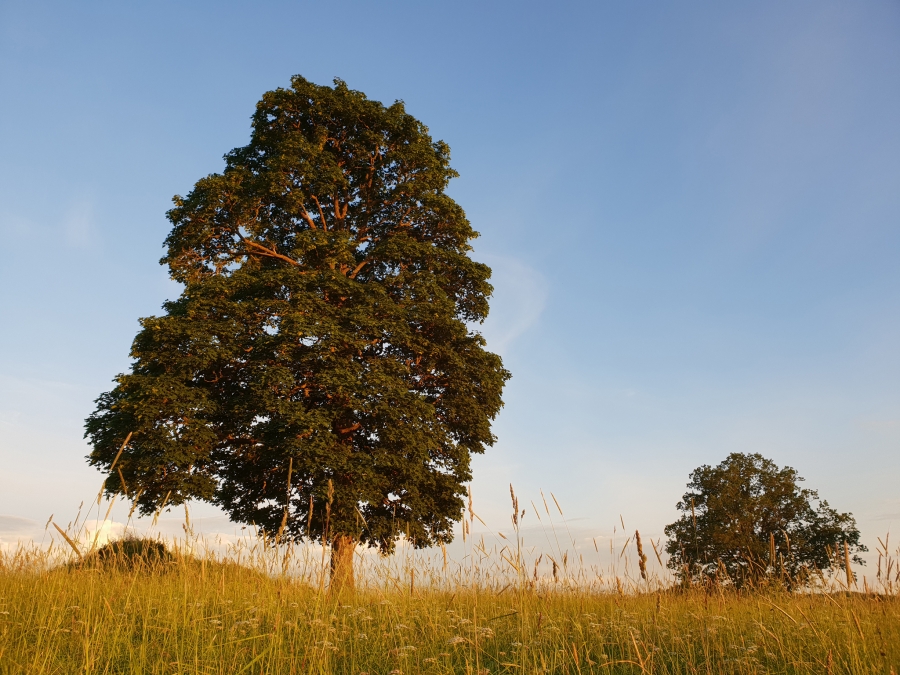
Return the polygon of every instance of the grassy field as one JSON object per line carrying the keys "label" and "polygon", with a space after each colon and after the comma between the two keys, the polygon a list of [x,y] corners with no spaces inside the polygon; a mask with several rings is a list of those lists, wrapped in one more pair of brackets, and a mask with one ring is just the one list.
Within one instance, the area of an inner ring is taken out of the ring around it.
{"label": "grassy field", "polygon": [[[286,561],[279,552],[254,549],[219,555],[175,552],[171,562],[131,568],[65,564],[59,548],[6,553],[0,565],[0,673],[168,673],[224,674],[291,673],[399,674],[426,673],[744,673],[900,673],[900,603],[894,593],[843,593],[839,585],[810,594],[677,591],[660,580],[648,582],[603,578],[601,583],[586,583],[584,571],[531,576],[499,574],[504,560],[481,556],[479,569],[444,567],[439,555],[425,565],[410,558],[384,563],[361,557],[364,569],[358,592],[334,598],[316,575],[322,561],[313,554]],[[292,574],[282,574],[279,566],[289,564]]]}

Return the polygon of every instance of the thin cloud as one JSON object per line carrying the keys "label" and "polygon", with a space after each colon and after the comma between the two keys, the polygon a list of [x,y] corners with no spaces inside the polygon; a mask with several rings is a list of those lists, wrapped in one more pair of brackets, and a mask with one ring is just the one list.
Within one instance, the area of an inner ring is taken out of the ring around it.
{"label": "thin cloud", "polygon": [[491,255],[482,255],[484,262],[491,266],[493,272],[491,282],[494,287],[490,314],[481,328],[490,348],[502,355],[515,340],[521,336],[537,323],[546,305],[548,294],[547,282],[541,273],[517,259]]}
{"label": "thin cloud", "polygon": [[30,532],[40,526],[36,521],[26,518],[14,516],[8,516],[0,515],[0,534],[18,533],[25,532]]}

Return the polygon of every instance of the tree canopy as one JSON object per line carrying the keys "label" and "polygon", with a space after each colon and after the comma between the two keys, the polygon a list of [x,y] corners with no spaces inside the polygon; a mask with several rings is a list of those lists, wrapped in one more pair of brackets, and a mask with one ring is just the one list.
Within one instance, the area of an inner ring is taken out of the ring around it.
{"label": "tree canopy", "polygon": [[713,579],[742,586],[775,579],[789,587],[806,584],[814,579],[816,572],[831,569],[837,557],[842,561],[851,554],[853,563],[864,564],[858,553],[868,550],[859,543],[860,535],[852,514],[838,512],[821,499],[816,491],[799,487],[803,480],[793,468],[779,466],[758,454],[732,453],[715,468],[705,464],[691,473],[688,489],[676,507],[683,515],[665,528],[669,566],[685,580]]}
{"label": "tree canopy", "polygon": [[[494,442],[490,423],[502,406],[501,393],[509,374],[473,326],[488,314],[490,268],[469,258],[470,242],[476,235],[460,206],[444,192],[454,173],[448,145],[430,138],[427,127],[406,112],[402,101],[386,107],[336,80],[334,87],[318,86],[297,75],[289,88],[267,92],[255,108],[250,143],[226,154],[224,172],[200,179],[186,197],[175,197],[164,263],[184,292],[164,306],[164,315],[144,318],[132,348],[131,372],[117,376],[115,389],[98,397],[96,410],[85,423],[92,449],[88,462],[109,472],[106,492],[125,492],[144,514],[194,498],[218,504],[237,522],[254,524],[270,538],[368,544],[389,553],[401,532],[417,547],[451,539],[451,524],[462,516],[464,485],[471,478],[469,458]],[[116,462],[119,446],[131,431],[132,437]]]}

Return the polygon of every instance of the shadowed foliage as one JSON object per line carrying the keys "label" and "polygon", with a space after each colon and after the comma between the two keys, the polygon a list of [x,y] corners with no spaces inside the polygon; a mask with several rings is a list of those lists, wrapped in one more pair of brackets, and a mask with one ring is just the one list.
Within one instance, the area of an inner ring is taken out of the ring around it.
{"label": "shadowed foliage", "polygon": [[734,584],[739,587],[773,581],[791,587],[808,584],[816,578],[817,573],[845,563],[845,555],[857,564],[865,564],[857,554],[868,549],[859,543],[860,535],[852,514],[837,512],[813,490],[802,488],[797,484],[803,480],[792,467],[782,468],[758,454],[732,453],[717,467],[701,466],[692,473],[688,488],[677,508],[682,514],[680,519],[666,527],[668,564],[684,581],[712,580]]}
{"label": "shadowed foliage", "polygon": [[113,568],[140,569],[146,571],[156,571],[164,569],[166,565],[174,561],[174,557],[163,542],[153,539],[133,537],[128,536],[120,540],[108,542],[71,566],[89,568]]}
{"label": "shadowed foliage", "polygon": [[[406,112],[401,101],[387,107],[336,81],[334,87],[317,86],[298,76],[290,88],[266,92],[256,109],[250,143],[227,154],[225,171],[200,179],[187,197],[175,197],[164,263],[184,289],[179,298],[165,304],[163,316],[145,318],[132,347],[132,372],[118,376],[116,389],[102,395],[86,425],[91,464],[109,472],[106,491],[126,493],[144,514],[194,498],[216,503],[236,521],[258,526],[273,540],[313,540],[334,545],[347,561],[358,542],[390,552],[401,533],[418,547],[450,539],[453,522],[461,517],[463,486],[470,478],[470,456],[493,443],[490,422],[500,410],[502,389],[509,374],[472,326],[487,316],[490,269],[468,257],[474,232],[460,207],[443,191],[453,176],[447,144],[431,140],[426,127]],[[119,446],[130,431],[134,434],[116,463]]]}

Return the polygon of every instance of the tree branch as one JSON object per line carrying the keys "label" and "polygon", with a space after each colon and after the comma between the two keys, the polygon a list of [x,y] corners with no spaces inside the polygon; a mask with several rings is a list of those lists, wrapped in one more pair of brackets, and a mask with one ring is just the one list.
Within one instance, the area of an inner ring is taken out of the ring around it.
{"label": "tree branch", "polygon": [[360,262],[349,276],[350,279],[354,279],[357,275],[368,262],[368,260],[364,260]]}
{"label": "tree branch", "polygon": [[318,229],[314,221],[311,217],[307,210],[301,204],[302,214],[303,218],[306,220],[310,227],[314,230]]}
{"label": "tree branch", "polygon": [[343,221],[346,217],[349,206],[349,202],[344,205],[343,209],[341,209],[339,198],[336,194],[334,197],[334,205],[336,220]]}
{"label": "tree branch", "polygon": [[241,239],[246,246],[256,250],[249,251],[248,253],[253,253],[267,257],[271,257],[285,261],[297,267],[301,267],[301,264],[295,260],[287,256],[281,254],[256,242],[246,239]]}
{"label": "tree branch", "polygon": [[326,230],[328,229],[326,219],[322,208],[317,197],[315,195],[311,195],[312,200],[316,203],[319,213],[323,229]]}

